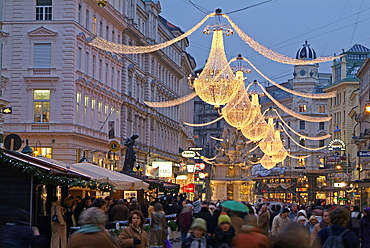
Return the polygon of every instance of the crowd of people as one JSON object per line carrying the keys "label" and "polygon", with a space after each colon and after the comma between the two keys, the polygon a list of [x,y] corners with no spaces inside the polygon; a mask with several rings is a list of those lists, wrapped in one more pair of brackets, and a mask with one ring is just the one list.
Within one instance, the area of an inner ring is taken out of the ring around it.
{"label": "crowd of people", "polygon": [[[296,247],[311,248],[331,247],[333,243],[338,242],[335,247],[356,248],[370,248],[370,207],[365,208],[361,213],[358,206],[300,206],[296,204],[253,204],[245,203],[247,211],[241,212],[222,207],[221,201],[213,202],[201,201],[197,196],[192,202],[183,194],[156,199],[150,203],[148,207],[141,206],[135,198],[129,201],[122,199],[116,200],[97,198],[68,197],[61,202],[56,198],[52,199],[51,208],[51,228],[52,232],[51,243],[51,248],[85,248],[106,247],[137,248],[158,247],[169,248],[171,244],[168,239],[169,235],[166,215],[175,215],[176,227],[174,231],[181,233],[181,248],[284,248]],[[0,247],[27,247],[31,244],[46,243],[35,227],[30,227],[25,213],[17,211],[19,216],[0,230]],[[127,221],[127,227],[122,229],[117,237],[113,237],[106,229],[108,222]],[[144,228],[146,218],[150,218],[150,231]],[[28,237],[20,239],[21,233],[14,230],[22,230]]]}

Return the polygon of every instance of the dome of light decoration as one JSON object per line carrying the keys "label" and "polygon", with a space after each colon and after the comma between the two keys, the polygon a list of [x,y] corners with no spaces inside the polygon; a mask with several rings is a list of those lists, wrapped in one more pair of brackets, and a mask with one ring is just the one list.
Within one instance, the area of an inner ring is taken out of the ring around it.
{"label": "dome of light decoration", "polygon": [[298,50],[296,55],[296,59],[309,60],[316,59],[316,53],[314,49],[310,47],[310,43],[309,45],[307,40],[306,40],[304,45],[303,43],[303,47]]}

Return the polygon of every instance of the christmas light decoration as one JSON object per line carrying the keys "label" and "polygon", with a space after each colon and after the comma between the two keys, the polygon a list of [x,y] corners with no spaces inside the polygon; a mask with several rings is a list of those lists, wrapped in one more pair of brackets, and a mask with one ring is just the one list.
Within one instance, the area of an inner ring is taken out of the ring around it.
{"label": "christmas light decoration", "polygon": [[143,46],[134,46],[124,45],[112,42],[107,40],[100,37],[95,37],[88,43],[92,46],[108,51],[118,54],[140,54],[153,52],[162,49],[175,43],[185,38],[190,35],[200,27],[208,18],[216,15],[214,12],[208,15],[196,25],[191,29],[183,34],[171,40],[159,44]]}
{"label": "christmas light decoration", "polygon": [[[254,120],[247,126],[241,128],[241,131],[244,136],[248,139],[252,141],[258,141],[266,137],[267,133],[268,133],[269,127],[268,123],[266,123],[264,115],[261,115],[259,110],[255,116]],[[254,94],[253,96],[252,94],[252,103],[258,100],[258,95]],[[257,99],[257,100],[253,100],[256,99]]]}
{"label": "christmas light decoration", "polygon": [[270,159],[274,162],[279,163],[283,161],[284,161],[288,154],[288,153],[284,147],[282,145],[282,148],[275,154],[271,156],[270,155]]}
{"label": "christmas light decoration", "polygon": [[335,56],[321,57],[311,60],[303,60],[291,58],[284,55],[278,53],[262,45],[250,37],[241,30],[230,18],[230,17],[225,14],[221,15],[226,18],[230,24],[233,29],[234,29],[241,39],[245,41],[250,47],[265,57],[278,62],[286,64],[299,65],[305,65],[325,62],[334,60],[341,57],[343,55]]}
{"label": "christmas light decoration", "polygon": [[275,167],[277,163],[271,160],[269,156],[267,154],[263,154],[265,155],[259,160],[259,162],[262,166],[268,170],[269,170]]}
{"label": "christmas light decoration", "polygon": [[279,130],[275,130],[274,126],[273,119],[270,117],[268,121],[269,126],[269,130],[267,136],[259,142],[259,146],[261,150],[261,151],[270,156],[271,156],[275,154],[280,151],[283,147],[282,140],[281,142],[280,136],[280,132]]}
{"label": "christmas light decoration", "polygon": [[243,87],[243,81],[236,79],[227,61],[224,49],[223,36],[223,31],[215,29],[213,32],[213,38],[210,53],[206,65],[198,77],[194,80],[193,85],[194,88],[199,97],[206,103],[213,105],[217,108],[221,105],[225,104],[235,97],[241,87]]}
{"label": "christmas light decoration", "polygon": [[326,122],[330,120],[332,118],[330,117],[315,117],[299,114],[289,109],[280,103],[270,95],[267,91],[262,85],[257,82],[253,82],[258,85],[259,85],[262,90],[267,97],[278,107],[286,113],[299,119],[304,120],[310,122]]}
{"label": "christmas light decoration", "polygon": [[222,141],[221,142],[225,140],[220,138],[219,138],[211,136],[210,137],[210,138],[218,141]]}
{"label": "christmas light decoration", "polygon": [[245,61],[248,62],[251,67],[255,70],[263,77],[275,86],[291,94],[303,97],[313,99],[321,99],[334,98],[336,95],[336,91],[335,91],[328,93],[313,94],[311,93],[304,93],[296,91],[286,88],[279,84],[275,82],[269,78],[256,68],[248,59],[244,58],[241,58]]}
{"label": "christmas light decoration", "polygon": [[312,155],[300,156],[295,156],[289,153],[288,152],[288,156],[295,159],[304,159],[309,157]]}
{"label": "christmas light decoration", "polygon": [[191,123],[183,122],[185,125],[196,127],[200,127],[209,125],[214,123],[222,119],[223,117],[221,116],[217,118],[216,119],[206,123],[199,124],[195,124]]}
{"label": "christmas light decoration", "polygon": [[152,102],[144,101],[144,103],[150,107],[159,107],[157,108],[166,107],[171,107],[179,105],[188,101],[196,97],[197,95],[196,91],[191,93],[185,96],[175,99],[169,101],[159,102]]}

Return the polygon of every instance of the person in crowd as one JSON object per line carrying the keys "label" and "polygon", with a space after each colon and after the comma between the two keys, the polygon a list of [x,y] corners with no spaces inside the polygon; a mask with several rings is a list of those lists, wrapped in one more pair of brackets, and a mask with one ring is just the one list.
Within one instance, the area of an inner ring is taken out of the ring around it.
{"label": "person in crowd", "polygon": [[[295,222],[299,224],[299,225],[304,227],[308,229],[306,230],[309,230],[309,228],[307,224],[307,219],[303,216],[299,216],[296,220]],[[309,234],[311,234],[310,232]]]}
{"label": "person in crowd", "polygon": [[52,233],[51,240],[51,248],[63,248],[67,247],[66,225],[65,218],[65,210],[61,205],[57,197],[52,197],[51,212],[51,214],[52,218],[55,214],[57,216],[57,220],[53,221],[53,217],[51,220],[51,229]]}
{"label": "person in crowd", "polygon": [[288,218],[289,218],[292,223],[298,214],[298,208],[297,204],[293,203],[290,208],[290,212],[288,216]]}
{"label": "person in crowd", "polygon": [[306,220],[308,220],[306,210],[300,209],[302,210],[299,210],[295,218],[294,219],[295,222],[297,222],[298,217],[302,216],[306,218]]}
{"label": "person in crowd", "polygon": [[75,227],[77,223],[76,222],[74,215],[74,208],[73,203],[75,202],[75,198],[71,196],[70,197],[66,197],[63,202],[63,208],[65,209],[66,229],[67,239],[69,238],[70,232],[71,227]]}
{"label": "person in crowd", "polygon": [[198,214],[201,210],[201,202],[199,197],[197,196],[196,196],[192,205],[193,205],[193,213],[194,217],[198,217]]}
{"label": "person in crowd", "polygon": [[316,216],[315,215],[311,215],[311,216],[307,224],[310,232],[311,234],[313,230],[315,225],[318,223],[318,220]]}
{"label": "person in crowd", "polygon": [[33,246],[40,247],[46,247],[48,241],[46,237],[40,234],[39,229],[35,226],[31,226],[29,222],[30,220],[30,215],[28,211],[18,208],[14,212],[12,220],[4,225],[0,230],[0,247],[5,248],[29,248],[30,246],[35,247]]}
{"label": "person in crowd", "polygon": [[118,248],[117,242],[113,239],[109,233],[104,227],[108,222],[108,218],[104,211],[96,207],[92,207],[81,213],[78,223],[81,227],[81,228],[71,235],[70,239],[68,243],[68,248]]}
{"label": "person in crowd", "polygon": [[106,203],[105,199],[101,198],[96,198],[93,202],[91,206],[92,207],[100,208],[103,212],[107,213],[108,212],[107,201]]}
{"label": "person in crowd", "polygon": [[122,230],[122,231],[118,237],[119,247],[125,248],[126,247],[143,248],[147,248],[148,246],[148,239],[147,234],[143,229],[144,224],[145,222],[145,218],[141,211],[137,210],[133,210],[130,214],[129,218],[128,219],[128,227],[123,229]]}
{"label": "person in crowd", "polygon": [[235,230],[233,226],[231,224],[231,220],[227,213],[223,212],[224,213],[221,213],[218,219],[218,226],[217,226],[213,235],[213,243],[215,248],[230,248],[232,245],[232,239],[234,238],[235,234]]}
{"label": "person in crowd", "polygon": [[181,233],[181,237],[182,243],[184,243],[188,232],[192,223],[192,210],[191,206],[185,205],[181,211],[177,218],[178,220],[178,224],[179,230]]}
{"label": "person in crowd", "polygon": [[165,215],[162,204],[158,202],[154,205],[153,209],[151,223],[151,228],[149,245],[152,246],[161,246],[166,247],[165,243],[167,236],[167,227]]}
{"label": "person in crowd", "polygon": [[115,199],[114,199],[110,201],[108,210],[107,215],[108,213],[109,220],[110,222],[114,221],[112,219],[111,211],[114,206],[116,206],[118,201]]}
{"label": "person in crowd", "polygon": [[323,211],[323,216],[321,221],[315,225],[311,233],[311,246],[316,238],[318,232],[322,229],[329,226],[330,224],[330,214],[329,216],[330,211],[331,210],[327,209]]}
{"label": "person in crowd", "polygon": [[141,210],[140,204],[139,204],[137,199],[135,198],[134,197],[131,201],[130,205],[129,206],[129,210],[130,212],[136,210],[142,211]]}
{"label": "person in crowd", "polygon": [[216,209],[214,210],[209,222],[210,222],[209,225],[210,228],[208,229],[207,230],[208,233],[212,235],[213,234],[215,233],[215,230],[218,225],[218,219],[221,213],[221,207],[216,207],[218,208],[214,208]]}
{"label": "person in crowd", "polygon": [[211,228],[211,226],[210,228],[211,223],[210,221],[212,216],[210,212],[209,211],[208,207],[205,206],[207,205],[203,205],[203,207],[202,207],[200,212],[198,214],[198,218],[201,218],[205,220],[207,224],[207,230]]}
{"label": "person in crowd", "polygon": [[79,218],[79,215],[84,211],[91,207],[92,205],[92,201],[90,197],[88,196],[86,197],[85,197],[75,209],[74,213],[76,222]]}
{"label": "person in crowd", "polygon": [[171,214],[176,214],[180,213],[180,212],[182,208],[179,204],[178,200],[175,196],[172,200]]}
{"label": "person in crowd", "polygon": [[269,224],[270,214],[267,208],[267,205],[262,205],[259,213],[258,214],[258,219],[257,223],[259,224],[257,226],[267,237],[269,233]]}
{"label": "person in crowd", "polygon": [[323,215],[324,211],[323,209],[319,209],[316,205],[315,207],[312,211],[312,215],[315,215],[317,218],[319,223],[321,222]]}
{"label": "person in crowd", "polygon": [[[310,236],[309,232],[307,228],[301,225],[300,225],[296,222],[290,222],[287,227],[274,238],[273,241],[272,247],[275,248],[310,248]],[[288,216],[286,218],[289,220]]]}
{"label": "person in crowd", "polygon": [[281,205],[279,204],[275,204],[277,205],[273,205],[271,208],[272,211],[270,215],[269,224],[270,229],[271,231],[272,224],[274,217],[280,213],[281,211]]}
{"label": "person in crowd", "polygon": [[270,248],[271,246],[271,242],[269,238],[263,233],[261,229],[259,229],[255,226],[251,225],[246,224],[247,225],[243,225],[240,230],[240,233],[235,236],[232,241],[232,247],[237,248],[246,248],[244,247],[253,248]]}
{"label": "person in crowd", "polygon": [[190,228],[191,229],[190,236],[186,238],[182,244],[182,248],[212,248],[212,241],[210,237],[211,236],[207,236],[207,227],[206,222],[204,219],[200,218],[195,218]]}
{"label": "person in crowd", "polygon": [[288,216],[290,212],[288,208],[284,208],[282,212],[274,218],[272,225],[271,231],[271,235],[273,238],[277,236],[287,228],[291,221],[290,220],[288,217]]}
{"label": "person in crowd", "polygon": [[352,231],[346,228],[347,223],[350,219],[350,214],[349,210],[342,206],[338,206],[333,210],[329,213],[330,217],[330,221],[332,225],[324,228],[319,231],[314,242],[312,246],[314,248],[318,248],[323,246],[327,240],[329,240],[334,236],[341,236],[343,244],[345,248],[359,248],[359,241],[357,235]]}
{"label": "person in crowd", "polygon": [[243,218],[241,218],[241,212],[233,211],[232,210],[230,218],[231,220],[231,224],[234,228],[235,229],[235,233],[236,235],[240,233],[241,227],[243,226],[244,222]]}
{"label": "person in crowd", "polygon": [[361,248],[370,248],[370,207],[366,207],[363,212],[363,216],[361,220],[359,231],[359,237],[361,244]]}
{"label": "person in crowd", "polygon": [[124,205],[124,201],[123,199],[119,199],[117,205],[112,208],[111,213],[110,211],[112,221],[124,221],[128,219],[129,213],[129,208]]}
{"label": "person in crowd", "polygon": [[362,216],[359,210],[359,206],[354,206],[350,214],[351,220],[350,218],[349,225],[349,229],[350,229],[354,232],[359,236],[359,231],[361,222],[361,218]]}

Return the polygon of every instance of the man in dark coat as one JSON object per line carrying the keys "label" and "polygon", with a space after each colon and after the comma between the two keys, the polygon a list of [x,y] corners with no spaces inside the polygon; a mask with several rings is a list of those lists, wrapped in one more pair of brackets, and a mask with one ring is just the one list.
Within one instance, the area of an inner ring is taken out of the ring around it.
{"label": "man in dark coat", "polygon": [[124,205],[124,203],[123,199],[120,199],[117,204],[118,205],[114,206],[110,212],[111,217],[112,221],[124,221],[128,219],[129,213],[129,209],[128,207]]}

